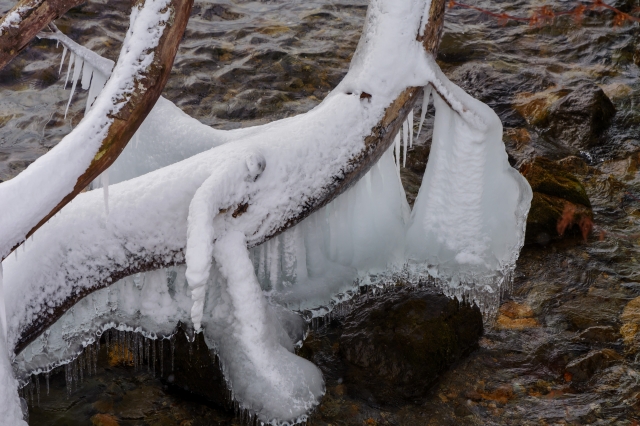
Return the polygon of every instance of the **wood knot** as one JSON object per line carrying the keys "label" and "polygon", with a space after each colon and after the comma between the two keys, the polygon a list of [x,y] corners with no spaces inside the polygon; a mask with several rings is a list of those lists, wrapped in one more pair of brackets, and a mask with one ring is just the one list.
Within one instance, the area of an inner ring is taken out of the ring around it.
{"label": "wood knot", "polygon": [[242,203],[244,204],[240,204],[232,214],[232,218],[236,218],[247,212],[249,206],[248,203]]}

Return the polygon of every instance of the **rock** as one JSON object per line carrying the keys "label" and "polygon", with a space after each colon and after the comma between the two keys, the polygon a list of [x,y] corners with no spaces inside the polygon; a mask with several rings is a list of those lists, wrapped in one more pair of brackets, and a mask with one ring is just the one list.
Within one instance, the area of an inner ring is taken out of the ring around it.
{"label": "rock", "polygon": [[495,326],[498,329],[513,329],[517,330],[529,328],[539,327],[540,325],[537,320],[533,318],[534,314],[533,310],[527,305],[518,303],[513,301],[509,301],[501,305]]}
{"label": "rock", "polygon": [[634,91],[629,85],[621,83],[610,83],[612,84],[600,85],[600,87],[608,98],[614,100],[624,98]]}
{"label": "rock", "polygon": [[531,162],[523,164],[520,171],[532,187],[533,197],[527,221],[525,244],[539,243],[544,244],[567,235],[582,235],[585,240],[591,230],[593,214],[590,201],[582,184],[576,177],[560,164],[538,156]]}
{"label": "rock", "polygon": [[478,341],[483,331],[482,317],[478,308],[460,303],[430,289],[403,290],[364,302],[345,318],[343,332],[339,339],[339,353],[345,364],[345,384],[350,394],[367,399],[372,399],[381,404],[412,402],[423,397],[440,374],[447,370],[449,366],[477,347]]}
{"label": "rock", "polygon": [[516,95],[513,107],[528,123],[541,129],[542,135],[551,140],[559,142],[566,146],[578,149],[589,149],[599,144],[601,134],[609,125],[616,112],[614,105],[601,88],[590,82],[586,82],[573,89],[552,87],[544,91],[536,93],[523,92]]}
{"label": "rock", "polygon": [[92,425],[97,426],[119,426],[120,423],[118,421],[114,416],[107,414],[97,414],[92,417],[91,418]]}
{"label": "rock", "polygon": [[630,301],[624,308],[620,318],[623,324],[620,329],[620,333],[626,346],[628,351],[633,353],[637,352],[640,345],[640,297],[637,297]]}
{"label": "rock", "polygon": [[532,93],[541,92],[546,88],[553,85],[553,80],[549,73],[535,68],[522,68],[516,71],[507,69],[501,64],[494,65],[484,62],[476,62],[470,61],[460,66],[449,74],[449,78],[472,96],[490,106],[499,116],[505,128],[516,128],[521,127],[526,123],[521,114],[514,110],[512,103],[513,93]]}
{"label": "rock", "polygon": [[618,341],[621,336],[619,332],[612,326],[594,326],[585,330],[579,334],[578,339],[584,340],[592,342],[603,343],[614,343]]}
{"label": "rock", "polygon": [[577,359],[570,362],[565,368],[566,372],[565,376],[568,381],[581,382],[588,381],[593,375],[597,371],[607,368],[616,361],[621,360],[623,357],[612,349],[603,349],[589,352],[589,353]]}
{"label": "rock", "polygon": [[163,369],[162,380],[169,385],[204,399],[220,408],[229,409],[228,391],[219,361],[212,353],[207,346],[202,333],[195,334],[195,342],[188,342],[184,329],[179,325],[175,338],[175,347],[173,357],[173,371],[172,367],[171,345],[166,340],[162,346],[162,351],[158,345],[157,350],[156,372],[160,372],[161,356]]}

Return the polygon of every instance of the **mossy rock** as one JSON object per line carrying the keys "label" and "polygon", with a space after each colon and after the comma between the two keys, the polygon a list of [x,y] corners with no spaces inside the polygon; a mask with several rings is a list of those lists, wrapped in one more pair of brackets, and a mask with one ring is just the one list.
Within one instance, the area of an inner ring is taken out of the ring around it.
{"label": "mossy rock", "polygon": [[582,184],[575,175],[569,172],[565,166],[541,157],[539,157],[531,162],[523,165],[520,170],[531,186],[533,191],[533,197],[527,221],[525,244],[537,243],[545,244],[553,240],[568,236],[582,235],[589,230],[592,222],[593,215],[590,201]]}

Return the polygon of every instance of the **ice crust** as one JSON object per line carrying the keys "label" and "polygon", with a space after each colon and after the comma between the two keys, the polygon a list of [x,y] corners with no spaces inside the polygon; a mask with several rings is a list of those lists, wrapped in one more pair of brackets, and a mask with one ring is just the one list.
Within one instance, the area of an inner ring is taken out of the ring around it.
{"label": "ice crust", "polygon": [[[448,295],[469,297],[490,313],[509,278],[524,239],[524,226],[532,192],[527,183],[507,162],[500,121],[492,110],[449,82],[416,39],[424,11],[429,11],[430,0],[371,0],[364,30],[348,74],[321,104],[308,113],[253,128],[225,131],[214,130],[181,112],[171,101],[161,98],[108,174],[108,201],[99,190],[82,194],[40,229],[19,258],[4,259],[8,348],[15,347],[19,334],[40,316],[72,295],[95,288],[116,271],[123,272],[151,260],[177,266],[127,277],[82,299],[13,361],[21,381],[31,372],[45,372],[74,358],[107,328],[137,330],[152,338],[167,338],[179,320],[203,331],[207,343],[219,356],[234,399],[264,422],[283,424],[301,422],[325,392],[319,369],[291,352],[305,330],[294,311],[309,310],[320,316],[336,304],[336,294],[346,294],[357,284],[385,285],[401,278],[415,283],[434,278]],[[353,187],[297,225],[260,245],[256,244],[279,227],[278,218],[300,212],[305,201],[321,197],[348,160],[363,149],[363,140],[382,117],[386,107],[408,86],[427,86],[419,126],[421,130],[432,85],[436,114],[431,156],[414,209],[410,211],[398,173],[413,142],[413,123],[408,118],[388,151]],[[93,81],[99,75],[97,54],[62,43],[92,68]],[[252,204],[246,212],[235,215],[248,200]],[[87,115],[100,107],[101,94]],[[369,101],[359,99],[362,91],[372,95]]]}

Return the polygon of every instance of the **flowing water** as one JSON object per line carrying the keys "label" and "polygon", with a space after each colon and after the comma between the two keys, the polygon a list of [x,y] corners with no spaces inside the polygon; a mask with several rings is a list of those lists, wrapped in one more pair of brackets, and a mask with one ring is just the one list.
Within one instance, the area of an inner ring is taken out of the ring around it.
{"label": "flowing water", "polygon": [[[580,24],[565,16],[548,25],[535,27],[513,22],[503,22],[471,10],[449,9],[439,57],[441,66],[452,79],[497,111],[505,126],[505,141],[511,162],[517,166],[539,154],[555,160],[575,155],[573,171],[584,184],[593,206],[595,230],[585,243],[578,239],[525,247],[519,262],[513,291],[505,297],[531,309],[525,322],[486,329],[478,350],[445,374],[424,401],[401,407],[378,407],[348,396],[338,380],[327,379],[328,395],[312,418],[312,424],[435,424],[640,424],[640,362],[637,345],[620,337],[628,318],[620,318],[627,303],[640,295],[640,178],[640,25],[612,26],[612,15],[588,12]],[[259,1],[221,0],[215,3],[197,1],[164,95],[189,114],[210,125],[223,128],[247,126],[301,113],[317,105],[345,74],[360,33],[368,1],[362,0]],[[50,396],[46,396],[43,377],[32,389],[31,424],[227,424],[240,422],[230,414],[203,401],[186,398],[148,372],[134,372],[133,367],[110,358],[104,345],[98,357],[97,372],[66,396],[64,368],[51,376]],[[0,73],[0,180],[8,180],[53,146],[81,120],[86,93],[77,93],[66,120],[63,113],[68,94],[57,74],[61,50],[51,41],[36,41]],[[546,137],[533,120],[518,112],[521,100],[533,93],[546,94],[559,90],[582,90],[584,84],[598,84],[607,93],[618,111],[598,141],[576,146],[570,139]],[[57,20],[58,27],[77,41],[115,60],[127,25],[128,1],[90,2]],[[543,5],[569,9],[576,1],[481,1],[473,4],[522,16]],[[580,381],[566,369],[569,364],[593,353],[592,361],[583,363],[589,379]],[[421,176],[408,168],[402,177],[408,192],[415,192]],[[637,0],[610,3],[627,11],[640,6]],[[420,146],[413,152],[414,164],[424,160]],[[10,8],[8,0],[0,0],[0,11]],[[426,130],[419,139],[420,143],[430,136]]]}

